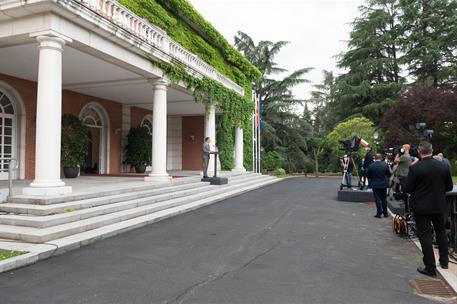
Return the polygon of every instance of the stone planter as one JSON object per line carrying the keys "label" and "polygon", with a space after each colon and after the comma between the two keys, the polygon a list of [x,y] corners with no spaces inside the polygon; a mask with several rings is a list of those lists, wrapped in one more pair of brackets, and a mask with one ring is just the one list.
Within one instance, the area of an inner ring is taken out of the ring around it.
{"label": "stone planter", "polygon": [[142,164],[138,165],[135,165],[135,172],[138,173],[145,173],[146,169],[146,165]]}
{"label": "stone planter", "polygon": [[76,178],[79,174],[79,167],[64,167],[63,170],[65,178]]}

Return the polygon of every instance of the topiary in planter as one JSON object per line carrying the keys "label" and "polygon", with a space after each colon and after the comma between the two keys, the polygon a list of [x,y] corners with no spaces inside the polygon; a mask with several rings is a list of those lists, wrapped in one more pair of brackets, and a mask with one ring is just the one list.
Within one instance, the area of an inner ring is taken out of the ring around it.
{"label": "topiary in planter", "polygon": [[68,114],[62,115],[61,155],[61,164],[64,169],[64,174],[66,178],[73,178],[77,176],[79,172],[79,169],[85,162],[89,152],[89,144],[88,129],[78,117]]}
{"label": "topiary in planter", "polygon": [[139,127],[132,127],[129,131],[127,138],[127,144],[125,148],[126,163],[135,166],[136,173],[144,173],[147,165],[151,164],[152,143],[152,139],[148,129],[145,127],[137,126]]}

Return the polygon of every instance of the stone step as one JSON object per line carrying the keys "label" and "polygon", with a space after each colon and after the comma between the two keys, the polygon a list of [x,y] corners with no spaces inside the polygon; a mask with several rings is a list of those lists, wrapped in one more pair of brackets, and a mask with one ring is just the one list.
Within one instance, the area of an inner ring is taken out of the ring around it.
{"label": "stone step", "polygon": [[58,255],[81,247],[85,245],[135,229],[143,227],[160,221],[166,219],[210,205],[225,199],[275,183],[281,180],[277,178],[271,178],[262,180],[264,181],[251,185],[245,185],[234,190],[226,191],[220,194],[204,199],[170,208],[131,219],[109,225],[62,238],[56,239],[49,243],[57,248],[47,249],[42,254],[43,258],[47,258],[53,255]]}
{"label": "stone step", "polygon": [[[64,210],[73,210],[57,214],[41,216],[21,215],[12,214],[6,215],[0,215],[0,224],[41,228],[49,227],[77,221],[97,216],[160,202],[176,198],[183,197],[214,189],[209,184],[200,182],[201,183],[177,186],[172,189],[166,189],[166,193],[162,189],[158,190],[141,191],[137,193],[130,193],[107,197],[104,201],[103,198],[89,199],[85,201],[50,205],[27,205],[33,207],[32,211],[42,210],[49,211],[50,208]],[[247,180],[262,178],[262,177],[247,175],[245,176],[239,176],[230,180],[231,185],[243,183]],[[21,210],[30,214],[30,209]],[[27,208],[23,204],[19,204],[22,209]],[[18,209],[14,206],[9,209]],[[81,206],[85,206],[83,210]]]}
{"label": "stone step", "polygon": [[[10,213],[16,214],[40,216],[58,214],[65,212],[73,211],[124,201],[143,198],[181,190],[197,188],[207,186],[209,183],[202,183],[199,178],[198,180],[191,183],[186,183],[179,185],[173,185],[166,187],[152,188],[152,190],[150,185],[146,190],[131,191],[124,193],[116,194],[110,194],[105,196],[90,198],[79,200],[73,200],[68,202],[48,204],[44,205],[40,204],[6,203],[0,204],[0,211]],[[259,175],[251,174],[242,174],[229,177],[230,182],[236,181],[239,179],[251,178]]]}
{"label": "stone step", "polygon": [[46,228],[36,228],[20,226],[4,225],[0,225],[0,238],[19,240],[32,243],[41,243],[87,231],[141,216],[166,209],[171,208],[209,198],[228,192],[262,183],[277,178],[269,177],[258,177],[248,180],[241,183],[229,184],[222,186],[208,186],[213,189],[195,194],[183,197],[172,199],[165,201],[103,215],[98,216],[87,219]]}
{"label": "stone step", "polygon": [[[63,203],[73,201],[77,201],[112,195],[116,195],[125,193],[142,191],[145,190],[149,190],[153,187],[155,189],[169,188],[174,186],[200,182],[201,176],[193,176],[191,177],[176,178],[169,182],[156,183],[148,182],[144,182],[144,185],[138,186],[118,188],[113,187],[112,189],[95,192],[91,192],[57,196],[51,197],[45,197],[41,198],[22,195],[16,195],[8,199],[8,203],[42,205],[49,205]],[[226,173],[222,175],[232,178],[244,175],[255,175],[255,173],[247,172],[242,173]]]}

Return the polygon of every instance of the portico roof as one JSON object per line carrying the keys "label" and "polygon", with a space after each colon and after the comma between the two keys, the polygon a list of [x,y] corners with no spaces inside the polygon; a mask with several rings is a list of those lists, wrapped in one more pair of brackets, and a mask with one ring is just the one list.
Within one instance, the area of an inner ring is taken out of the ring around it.
{"label": "portico roof", "polygon": [[[99,58],[67,45],[64,49],[63,56],[63,89],[72,91],[117,102],[124,104],[152,110],[152,86],[145,77],[102,58]],[[39,54],[36,42],[0,47],[0,73],[36,82],[38,73],[38,58]],[[177,85],[172,85],[167,93],[168,109],[168,115],[200,115],[204,113],[204,106],[195,102],[193,96],[184,88]]]}

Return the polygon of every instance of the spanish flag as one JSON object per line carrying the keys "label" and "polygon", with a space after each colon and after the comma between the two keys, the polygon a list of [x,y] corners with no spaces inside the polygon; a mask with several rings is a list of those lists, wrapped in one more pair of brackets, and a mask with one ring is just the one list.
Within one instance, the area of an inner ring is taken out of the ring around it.
{"label": "spanish flag", "polygon": [[367,147],[369,146],[369,143],[362,138],[360,140],[360,144],[361,146],[366,148]]}
{"label": "spanish flag", "polygon": [[258,98],[255,98],[255,128],[258,128],[259,126],[259,103]]}

